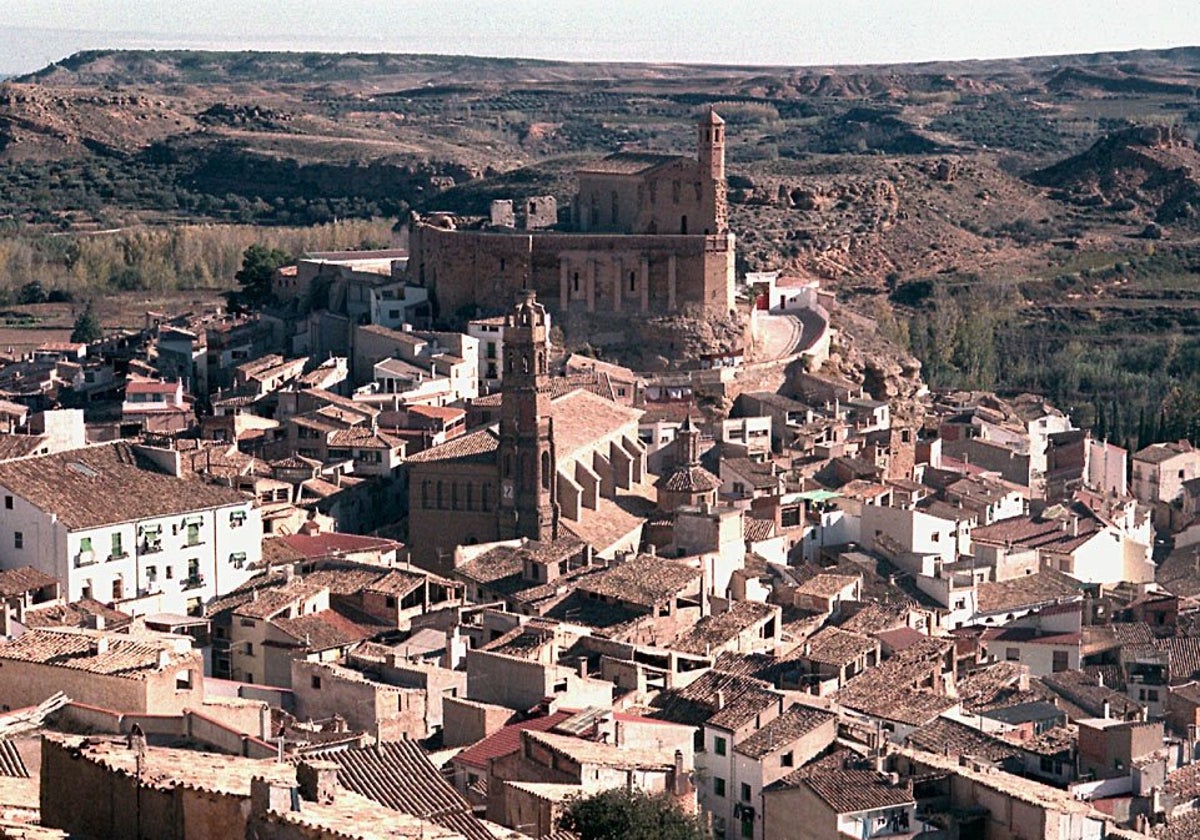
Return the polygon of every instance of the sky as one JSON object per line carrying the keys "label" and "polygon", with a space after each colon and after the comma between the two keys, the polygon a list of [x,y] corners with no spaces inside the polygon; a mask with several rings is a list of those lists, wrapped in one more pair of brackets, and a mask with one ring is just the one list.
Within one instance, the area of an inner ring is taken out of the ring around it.
{"label": "sky", "polygon": [[1200,45],[1200,0],[826,0],[689,0],[557,0],[283,0],[0,0],[0,74],[29,72],[84,48],[185,48],[438,53],[579,60],[721,63],[805,66],[1009,57]]}

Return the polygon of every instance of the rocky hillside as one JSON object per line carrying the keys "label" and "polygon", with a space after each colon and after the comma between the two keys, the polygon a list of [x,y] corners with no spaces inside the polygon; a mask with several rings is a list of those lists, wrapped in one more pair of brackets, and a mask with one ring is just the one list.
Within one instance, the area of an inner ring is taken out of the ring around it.
{"label": "rocky hillside", "polygon": [[1053,188],[1052,197],[1078,206],[1107,208],[1116,211],[1137,211],[1161,225],[1194,220],[1200,207],[1200,153],[1178,127],[1154,125],[1133,127],[1104,136],[1085,152],[1033,173],[1028,178],[1033,184]]}

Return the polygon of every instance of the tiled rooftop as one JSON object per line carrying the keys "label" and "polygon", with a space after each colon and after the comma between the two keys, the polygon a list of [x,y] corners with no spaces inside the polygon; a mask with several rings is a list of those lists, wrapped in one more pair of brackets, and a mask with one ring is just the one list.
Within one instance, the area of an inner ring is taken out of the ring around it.
{"label": "tiled rooftop", "polygon": [[871,638],[830,626],[822,629],[803,644],[804,658],[819,663],[841,666],[848,664],[878,648],[878,642]]}
{"label": "tiled rooftop", "polygon": [[651,555],[640,555],[634,559],[614,566],[598,574],[587,577],[578,585],[581,591],[643,607],[652,607],[665,601],[691,585],[701,577],[701,570],[682,563]]}
{"label": "tiled rooftop", "polygon": [[734,639],[745,630],[779,612],[778,608],[766,604],[750,601],[735,601],[730,604],[730,609],[705,616],[686,633],[675,641],[670,647],[674,650],[685,653],[706,654],[720,647]]}
{"label": "tiled rooftop", "polygon": [[132,447],[125,443],[110,443],[43,456],[0,463],[0,486],[43,510],[54,513],[68,529],[77,530],[143,519],[156,518],[244,503],[245,499],[237,491],[208,484],[184,481],[155,471],[151,464],[135,455]]}
{"label": "tiled rooftop", "polygon": [[813,731],[820,726],[836,719],[836,715],[829,712],[800,705],[796,705],[740,742],[734,747],[735,751],[751,758],[758,759],[784,748]]}
{"label": "tiled rooftop", "polygon": [[844,814],[901,806],[914,802],[912,788],[906,784],[892,786],[882,774],[865,766],[856,756],[843,749],[806,766],[783,779],[781,784],[789,786],[805,785],[835,813]]}
{"label": "tiled rooftop", "polygon": [[[50,665],[102,675],[135,678],[173,666],[178,667],[186,658],[174,652],[173,646],[165,646],[148,639],[108,634],[39,629],[29,630],[15,639],[0,645],[0,660],[8,659]],[[165,650],[167,655],[159,660]]]}
{"label": "tiled rooftop", "polygon": [[28,566],[24,566],[0,571],[0,598],[9,597],[35,591],[42,588],[55,585],[58,581],[54,577]]}

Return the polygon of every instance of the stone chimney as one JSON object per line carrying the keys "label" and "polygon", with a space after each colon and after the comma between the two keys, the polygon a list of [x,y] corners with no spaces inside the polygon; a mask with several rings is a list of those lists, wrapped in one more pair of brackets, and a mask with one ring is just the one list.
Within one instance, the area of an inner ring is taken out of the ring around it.
{"label": "stone chimney", "polygon": [[722,690],[718,690],[716,693],[716,707],[717,711],[723,710],[725,706],[725,692]]}
{"label": "stone chimney", "polygon": [[1104,719],[1109,719],[1111,715],[1111,706],[1110,701],[1106,699],[1103,701],[1102,708],[1102,713],[1101,717]]}
{"label": "stone chimney", "polygon": [[332,804],[335,800],[338,783],[338,774],[339,766],[334,761],[306,760],[299,763],[296,770],[300,796],[304,800],[321,804]]}
{"label": "stone chimney", "polygon": [[251,781],[251,817],[262,819],[269,813],[283,813],[300,810],[300,800],[295,786],[261,777],[253,777]]}
{"label": "stone chimney", "polygon": [[673,787],[674,796],[684,796],[687,792],[687,782],[684,764],[684,757],[681,750],[676,750],[674,754]]}

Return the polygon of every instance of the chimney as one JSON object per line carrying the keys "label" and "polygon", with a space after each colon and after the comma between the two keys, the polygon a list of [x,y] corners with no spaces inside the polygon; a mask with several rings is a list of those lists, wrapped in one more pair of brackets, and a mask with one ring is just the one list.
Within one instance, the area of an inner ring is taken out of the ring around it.
{"label": "chimney", "polygon": [[108,653],[109,647],[109,639],[106,637],[100,637],[95,639],[94,650],[96,656],[102,656]]}
{"label": "chimney", "polygon": [[1104,719],[1109,719],[1111,711],[1111,705],[1108,699],[1103,701],[1102,708],[1102,713],[1101,717]]}
{"label": "chimney", "polygon": [[674,754],[673,789],[675,796],[680,797],[687,793],[687,782],[684,764],[684,757],[681,750],[676,750]]}
{"label": "chimney", "polygon": [[251,779],[251,817],[260,819],[271,813],[283,813],[300,810],[300,803],[296,788],[287,784],[256,776]]}
{"label": "chimney", "polygon": [[287,562],[282,569],[284,582],[289,583],[295,579],[295,568],[293,564]]}
{"label": "chimney", "polygon": [[306,760],[300,762],[296,769],[300,796],[303,800],[323,804],[331,804],[335,801],[339,766],[336,762],[316,760]]}
{"label": "chimney", "polygon": [[582,679],[587,679],[589,675],[588,672],[588,660],[586,656],[580,658],[577,664],[577,670],[578,676]]}
{"label": "chimney", "polygon": [[717,711],[723,710],[725,706],[725,694],[724,690],[718,690],[716,693],[716,707]]}
{"label": "chimney", "polygon": [[106,625],[104,616],[100,614],[88,614],[85,619],[87,628],[104,631]]}

